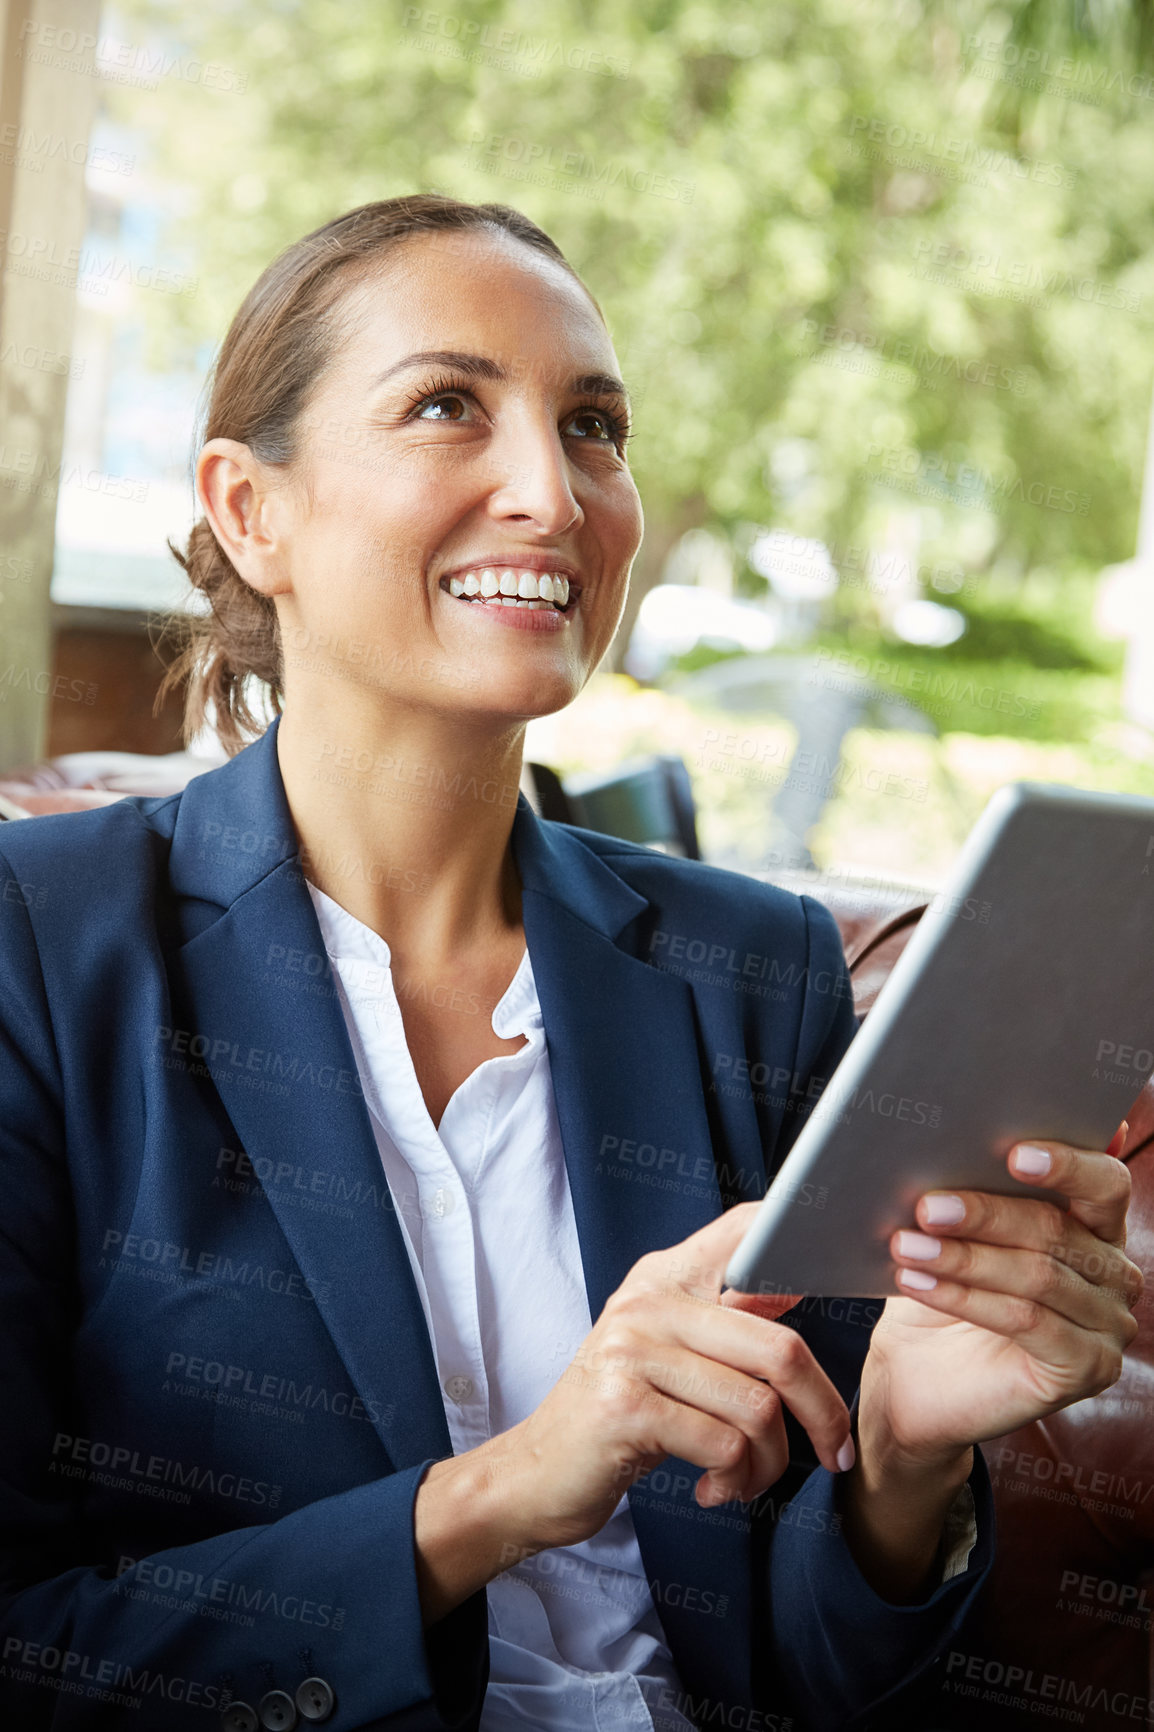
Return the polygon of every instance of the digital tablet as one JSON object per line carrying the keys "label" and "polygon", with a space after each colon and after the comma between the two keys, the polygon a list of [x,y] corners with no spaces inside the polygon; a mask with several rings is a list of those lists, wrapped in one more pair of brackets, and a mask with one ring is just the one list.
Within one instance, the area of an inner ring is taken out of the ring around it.
{"label": "digital tablet", "polygon": [[764,1197],[752,1226],[725,1269],[726,1284],[746,1292],[880,1296],[898,1293],[887,1243],[896,1228],[916,1228],[915,1202],[926,1190],[968,1188],[1004,1194],[1039,1194],[1010,1175],[1004,1158],[1015,1141],[1039,1138],[1104,1149],[1154,1069],[1154,800],[1019,782],[995,794],[966,842],[946,888],[934,899]]}

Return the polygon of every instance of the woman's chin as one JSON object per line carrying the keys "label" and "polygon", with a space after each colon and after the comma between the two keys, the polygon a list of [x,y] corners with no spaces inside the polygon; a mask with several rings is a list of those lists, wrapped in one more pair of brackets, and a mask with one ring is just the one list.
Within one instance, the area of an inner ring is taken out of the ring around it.
{"label": "woman's chin", "polygon": [[575,699],[583,684],[574,669],[503,670],[496,666],[480,667],[474,662],[471,667],[461,667],[461,691],[464,702],[454,707],[471,709],[477,715],[503,716],[515,720],[550,715],[565,707]]}
{"label": "woman's chin", "polygon": [[[566,708],[578,693],[571,687],[559,688],[554,692],[540,684],[523,694],[506,690],[493,696],[492,705],[486,712],[490,716],[505,718],[511,723],[519,724],[553,715]],[[476,707],[479,713],[484,706],[479,703]]]}

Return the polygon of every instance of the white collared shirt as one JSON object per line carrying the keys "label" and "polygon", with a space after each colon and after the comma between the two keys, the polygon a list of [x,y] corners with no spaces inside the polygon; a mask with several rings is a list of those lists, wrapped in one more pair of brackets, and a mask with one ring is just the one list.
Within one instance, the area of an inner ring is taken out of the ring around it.
{"label": "white collared shirt", "polygon": [[[499,1038],[527,1037],[522,1050],[483,1062],[456,1090],[434,1128],[409,1054],[386,941],[312,884],[307,883],[338,989],[365,1098],[434,1350],[452,1449],[461,1454],[522,1421],[544,1400],[592,1328],[576,1225],[554,1100],[543,1022],[527,948],[490,1021]],[[491,1675],[480,1722],[481,1732],[696,1732],[672,1703],[686,1700],[649,1589],[626,1495],[606,1525],[585,1542],[516,1562],[487,1585]],[[946,1516],[943,1582],[964,1571],[977,1537],[973,1497],[964,1484]],[[461,1015],[482,1013],[476,999],[448,983],[430,988]]]}
{"label": "white collared shirt", "polygon": [[[309,882],[308,887],[338,989],[365,1097],[434,1349],[453,1453],[461,1454],[522,1421],[545,1399],[592,1327],[573,1207],[555,1108],[542,1017],[527,949],[490,1021],[499,1038],[527,1037],[520,1051],[486,1060],[458,1087],[434,1128],[409,1053],[386,940]],[[487,1585],[490,1677],[480,1732],[590,1732],[693,1732],[692,1723],[668,1704],[685,1697],[648,1586],[626,1495],[606,1525],[588,1540],[516,1562]],[[438,998],[464,1015],[484,1013],[477,1000],[445,983]]]}

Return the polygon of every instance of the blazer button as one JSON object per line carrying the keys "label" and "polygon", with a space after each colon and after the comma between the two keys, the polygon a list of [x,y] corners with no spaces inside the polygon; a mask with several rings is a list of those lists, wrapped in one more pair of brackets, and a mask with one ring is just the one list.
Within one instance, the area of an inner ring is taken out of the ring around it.
{"label": "blazer button", "polygon": [[297,1710],[292,1697],[282,1690],[271,1690],[263,1696],[258,1705],[259,1724],[269,1732],[292,1732],[298,1723]]}
{"label": "blazer button", "polygon": [[302,1719],[311,1722],[321,1722],[330,1716],[336,1703],[333,1689],[323,1678],[315,1676],[303,1681],[296,1690],[295,1700]]}
{"label": "blazer button", "polygon": [[231,1703],[224,1712],[221,1720],[222,1732],[259,1732],[259,1723],[256,1712],[247,1702],[237,1700]]}

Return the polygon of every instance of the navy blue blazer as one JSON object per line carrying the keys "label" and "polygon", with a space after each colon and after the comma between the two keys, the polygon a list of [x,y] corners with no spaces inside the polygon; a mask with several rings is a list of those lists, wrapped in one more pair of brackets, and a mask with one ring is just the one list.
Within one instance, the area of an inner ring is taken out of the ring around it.
{"label": "navy blue blazer", "polygon": [[[330,1732],[477,1727],[488,1671],[485,1593],[480,1590],[428,1631],[422,1630],[412,1545],[412,1505],[424,1470],[452,1452],[434,1358],[304,876],[278,764],[275,723],[263,737],[180,792],[0,828],[0,1299],[4,1308],[0,1368],[0,1723],[30,1728],[217,1728],[229,1697],[250,1703],[316,1676]],[[512,835],[592,1318],[643,1252],[677,1243],[732,1203],[761,1195],[813,1096],[855,1031],[837,927],[821,905],[723,870],[537,818],[521,795]],[[974,1469],[981,1537],[967,1571],[916,1607],[889,1607],[863,1581],[841,1536],[837,1488],[792,1420],[789,1473],[756,1504],[701,1511],[692,1497],[698,1468],[670,1457],[628,1493],[642,1559],[684,1689],[680,1710],[706,1727],[897,1726],[929,1683],[990,1568],[993,1518],[984,1468]],[[804,1301],[788,1317],[851,1398],[879,1301]]]}

